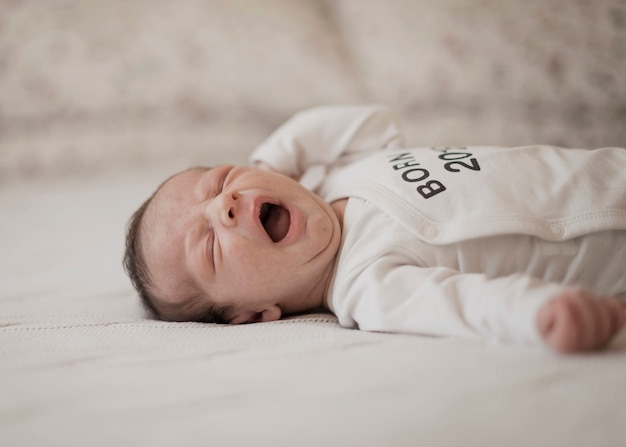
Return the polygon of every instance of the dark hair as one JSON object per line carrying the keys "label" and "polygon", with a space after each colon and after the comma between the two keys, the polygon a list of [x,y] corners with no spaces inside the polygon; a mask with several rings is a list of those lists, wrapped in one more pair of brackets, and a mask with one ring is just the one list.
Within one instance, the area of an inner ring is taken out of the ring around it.
{"label": "dark hair", "polygon": [[[140,298],[144,308],[151,317],[159,320],[176,321],[177,319],[170,316],[160,310],[157,305],[159,300],[156,294],[156,288],[150,274],[140,243],[140,235],[144,216],[154,197],[165,183],[177,174],[164,181],[148,199],[133,213],[127,224],[126,233],[125,251],[123,259],[124,269]],[[202,314],[187,320],[211,323],[228,323],[228,315],[231,310],[230,306],[222,307],[212,304]],[[197,168],[191,168],[182,172]]]}
{"label": "dark hair", "polygon": [[155,300],[149,290],[154,288],[150,276],[147,266],[139,245],[139,234],[143,217],[155,194],[153,194],[133,213],[127,225],[125,251],[123,259],[123,263],[124,269],[129,277],[132,284],[139,296],[146,311],[154,318],[159,319],[163,319],[154,302]]}

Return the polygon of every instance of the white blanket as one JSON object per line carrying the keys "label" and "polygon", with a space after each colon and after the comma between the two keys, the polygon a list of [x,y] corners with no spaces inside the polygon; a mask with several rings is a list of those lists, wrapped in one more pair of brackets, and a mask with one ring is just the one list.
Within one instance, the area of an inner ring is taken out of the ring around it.
{"label": "white blanket", "polygon": [[276,322],[241,326],[226,326],[192,323],[166,323],[145,319],[121,266],[124,222],[165,174],[155,171],[101,176],[94,179],[74,179],[51,184],[0,184],[0,446],[107,446],[120,445],[311,446],[326,445],[349,446],[626,446],[626,332],[622,332],[609,351],[563,358],[541,349],[493,345],[459,340],[358,332],[340,328],[331,315],[309,315]]}

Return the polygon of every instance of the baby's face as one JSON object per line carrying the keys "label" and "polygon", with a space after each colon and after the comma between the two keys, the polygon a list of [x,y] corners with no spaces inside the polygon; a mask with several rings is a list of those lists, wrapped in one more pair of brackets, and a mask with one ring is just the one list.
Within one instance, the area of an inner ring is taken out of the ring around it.
{"label": "baby's face", "polygon": [[[341,230],[337,216],[328,204],[287,176],[253,168],[229,165],[208,169],[193,169],[177,175],[164,184],[154,197],[145,214],[141,239],[148,269],[161,297],[178,314],[169,317],[179,319],[197,319],[207,310],[209,302],[234,306],[234,314],[228,317],[234,322],[247,321],[240,318],[272,308],[284,313],[300,312],[320,306],[322,302],[313,291],[327,281],[332,271],[334,258],[339,246]],[[274,312],[271,317],[281,317]]]}

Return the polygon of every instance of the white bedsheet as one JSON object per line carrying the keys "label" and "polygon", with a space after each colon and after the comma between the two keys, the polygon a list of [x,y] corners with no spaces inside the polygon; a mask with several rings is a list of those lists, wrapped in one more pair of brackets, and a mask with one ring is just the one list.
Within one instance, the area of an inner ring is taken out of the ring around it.
{"label": "white bedsheet", "polygon": [[124,225],[129,214],[163,177],[163,172],[153,171],[35,184],[0,184],[0,446],[216,445],[295,446],[339,445],[344,446],[626,446],[626,333],[622,332],[608,352],[570,357],[556,356],[544,350],[486,344],[450,339],[367,333],[340,328],[332,315],[310,315],[276,322],[235,327],[192,323],[165,323],[145,319],[121,267]]}

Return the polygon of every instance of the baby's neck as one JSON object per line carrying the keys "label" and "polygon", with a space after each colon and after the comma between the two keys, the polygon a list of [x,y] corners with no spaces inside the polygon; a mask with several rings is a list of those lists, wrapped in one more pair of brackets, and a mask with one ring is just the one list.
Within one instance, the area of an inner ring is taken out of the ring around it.
{"label": "baby's neck", "polygon": [[[331,207],[336,214],[339,221],[341,231],[343,231],[343,224],[344,214],[348,199],[347,198],[334,201],[330,203]],[[332,275],[337,257],[335,257],[334,262],[330,265],[329,277],[325,281],[325,285],[322,300],[322,307],[328,310],[330,310],[328,303],[328,289],[330,286]]]}

